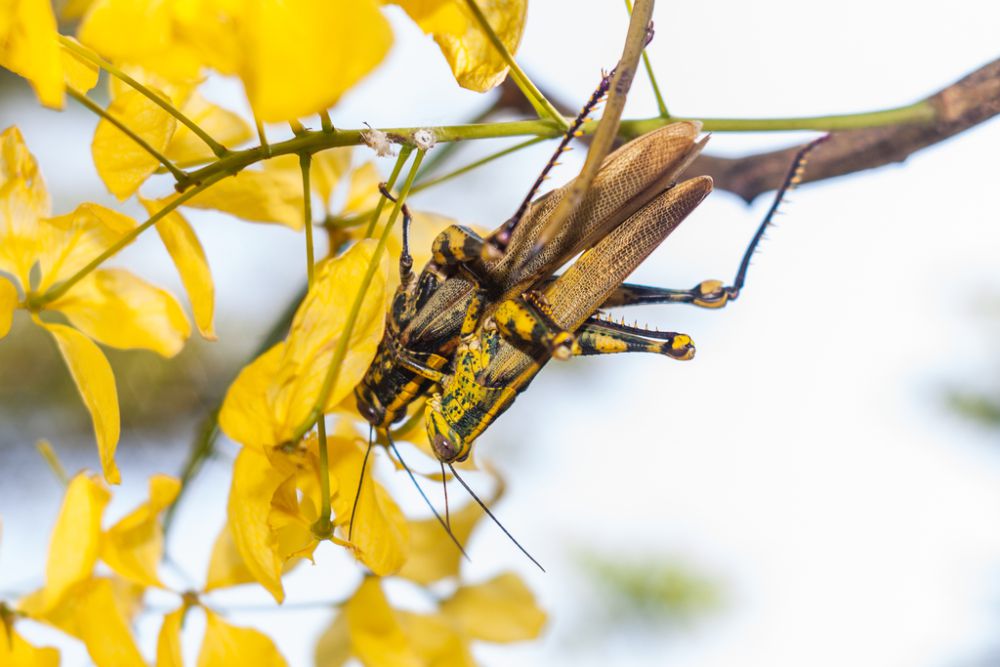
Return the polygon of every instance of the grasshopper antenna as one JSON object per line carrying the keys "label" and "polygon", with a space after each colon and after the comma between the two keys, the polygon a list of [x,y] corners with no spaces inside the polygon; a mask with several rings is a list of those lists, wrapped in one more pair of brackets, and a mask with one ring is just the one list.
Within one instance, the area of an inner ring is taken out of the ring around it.
{"label": "grasshopper antenna", "polygon": [[450,513],[448,497],[447,483],[444,462],[439,460],[440,466],[445,508],[445,519],[448,526],[450,529]]}
{"label": "grasshopper antenna", "polygon": [[453,475],[461,484],[474,500],[511,541],[513,542],[522,553],[544,573],[545,569],[513,536],[503,525],[491,511],[485,503],[480,499],[466,482],[460,477],[452,464],[448,462],[448,467]]}
{"label": "grasshopper antenna", "polygon": [[499,258],[505,251],[511,239],[513,232],[524,216],[534,197],[551,170],[559,163],[558,159],[562,153],[569,149],[568,145],[571,140],[582,135],[581,126],[586,121],[590,114],[606,95],[615,72],[614,68],[610,73],[602,74],[601,82],[590,98],[585,104],[563,136],[557,148],[513,216],[485,240],[483,247],[484,256]]}
{"label": "grasshopper antenna", "polygon": [[[401,211],[403,216],[402,227],[402,246],[399,261],[399,273],[401,282],[405,284],[411,272],[413,264],[413,260],[409,250],[409,231],[412,220],[412,216],[405,202],[401,207]],[[381,182],[378,186],[378,190],[385,198],[396,204],[396,199],[389,191],[385,182]]]}
{"label": "grasshopper antenna", "polygon": [[758,228],[744,255],[732,286],[729,290],[731,299],[736,299],[744,285],[751,258],[755,253],[767,229],[771,226],[773,218],[787,193],[802,181],[809,154],[818,146],[827,140],[831,135],[826,134],[805,145],[796,155],[763,221]]}
{"label": "grasshopper antenna", "polygon": [[351,515],[349,523],[348,536],[348,541],[352,540],[353,529],[356,513],[359,503],[363,483],[366,471],[367,465],[373,445],[373,426],[370,424],[369,433],[369,437],[359,477],[358,484],[352,507]]}
{"label": "grasshopper antenna", "polygon": [[399,462],[408,475],[421,496],[445,531],[464,557],[471,562],[471,560],[460,542],[451,530],[449,525],[444,521],[423,490],[412,471],[402,458],[395,444],[390,435],[386,431],[386,435],[389,446]]}

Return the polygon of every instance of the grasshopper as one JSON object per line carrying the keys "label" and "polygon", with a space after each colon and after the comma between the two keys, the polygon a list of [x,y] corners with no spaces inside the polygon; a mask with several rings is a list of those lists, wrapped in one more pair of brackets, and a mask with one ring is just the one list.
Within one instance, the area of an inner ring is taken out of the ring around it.
{"label": "grasshopper", "polygon": [[710,177],[696,177],[665,190],[597,242],[559,277],[498,304],[489,314],[484,311],[485,294],[481,289],[471,300],[462,325],[460,343],[454,355],[453,374],[438,376],[440,392],[433,394],[425,407],[425,424],[432,448],[443,465],[468,458],[473,441],[516,400],[550,358],[638,351],[653,352],[683,360],[694,357],[694,345],[686,334],[657,332],[621,325],[593,317],[596,311],[610,303],[666,302],[690,303],[704,307],[720,307],[737,298],[743,286],[750,261],[787,189],[800,181],[807,155],[824,137],[806,146],[796,157],[772,205],[745,252],[732,287],[717,281],[705,281],[693,290],[622,290],[622,282],[712,190]]}
{"label": "grasshopper", "polygon": [[[583,203],[539,254],[532,251],[546,220],[570,187],[562,187],[531,203],[531,198],[544,177],[544,171],[514,217],[496,231],[510,237],[503,255],[491,257],[488,242],[466,228],[454,225],[443,231],[434,242],[432,259],[417,277],[411,270],[412,262],[405,248],[400,260],[400,283],[391,305],[386,330],[374,360],[355,393],[359,411],[374,427],[385,428],[404,417],[410,403],[439,381],[458,344],[464,318],[477,294],[477,305],[488,309],[549,281],[556,270],[580,252],[592,246],[671,185],[702,148],[704,141],[697,141],[700,123],[678,122],[642,136],[608,156]],[[605,307],[673,300],[673,296],[658,289],[635,285],[616,285]],[[707,304],[725,296],[704,288],[702,300]],[[595,336],[601,336],[607,325],[597,322],[587,324]]]}

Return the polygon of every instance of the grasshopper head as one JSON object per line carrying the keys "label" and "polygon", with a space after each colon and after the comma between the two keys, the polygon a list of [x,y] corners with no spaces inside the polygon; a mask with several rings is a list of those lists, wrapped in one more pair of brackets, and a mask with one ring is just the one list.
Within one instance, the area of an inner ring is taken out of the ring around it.
{"label": "grasshopper head", "polygon": [[471,443],[453,429],[440,409],[440,395],[434,395],[427,403],[425,409],[425,424],[430,444],[439,460],[445,463],[450,463],[467,459],[471,450]]}
{"label": "grasshopper head", "polygon": [[359,412],[369,423],[376,427],[387,427],[391,425],[392,419],[387,413],[386,409],[380,402],[376,393],[367,384],[363,382],[356,387],[355,391],[356,405]]}

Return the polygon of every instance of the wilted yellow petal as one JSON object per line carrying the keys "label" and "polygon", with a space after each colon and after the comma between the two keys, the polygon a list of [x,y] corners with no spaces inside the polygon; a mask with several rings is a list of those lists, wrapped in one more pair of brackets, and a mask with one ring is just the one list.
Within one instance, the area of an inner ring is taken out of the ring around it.
{"label": "wilted yellow petal", "polygon": [[293,474],[279,470],[261,453],[244,447],[234,462],[232,483],[227,507],[229,525],[235,545],[245,564],[256,580],[270,592],[279,603],[283,600],[284,595],[281,577],[284,560],[279,553],[278,537],[269,524],[272,500],[278,487]]}
{"label": "wilted yellow petal", "polygon": [[205,591],[248,583],[255,582],[256,578],[246,565],[238,550],[227,521],[220,531],[214,544],[206,577]]}
{"label": "wilted yellow petal", "polygon": [[11,328],[14,311],[18,304],[18,295],[16,287],[6,278],[0,277],[0,338],[5,337]]}
{"label": "wilted yellow petal", "polygon": [[42,292],[54,284],[70,277],[135,229],[137,224],[131,217],[93,203],[85,203],[80,205],[71,213],[46,219],[38,223],[40,244],[38,259],[42,277],[37,289]]}
{"label": "wilted yellow petal", "polygon": [[329,457],[331,474],[338,482],[333,504],[336,525],[340,526],[346,538],[351,520],[352,509],[356,507],[350,541],[357,547],[357,557],[376,574],[381,576],[393,574],[403,566],[409,551],[409,527],[402,512],[384,487],[373,479],[370,457],[359,497],[358,487],[364,455],[356,440],[335,436],[329,438]]}
{"label": "wilted yellow petal", "polygon": [[[296,429],[306,420],[316,402],[335,348],[346,325],[346,320],[362,278],[372,258],[375,242],[370,240],[357,244],[340,257],[317,265],[315,283],[295,315],[287,342],[273,347],[243,370],[229,389],[220,414],[220,424],[227,435],[246,446],[265,449],[290,440]],[[330,411],[349,393],[364,374],[373,357],[384,326],[387,260],[385,253],[367,291],[349,341],[338,379],[325,408]]]}
{"label": "wilted yellow petal", "polygon": [[[155,226],[168,252],[173,260],[192,305],[196,326],[203,337],[209,340],[216,340],[214,328],[214,283],[204,250],[193,229],[186,219],[175,209],[157,222]],[[151,215],[155,213],[163,207],[164,203],[140,198],[141,203]]]}
{"label": "wilted yellow petal", "polygon": [[244,25],[245,59],[241,74],[254,112],[262,121],[277,122],[295,119],[329,108],[350,88],[380,63],[391,45],[392,33],[375,0],[261,0],[252,4]]}
{"label": "wilted yellow petal", "polygon": [[366,577],[359,588],[343,608],[347,619],[353,652],[367,667],[418,667],[424,664],[420,659],[406,637],[395,612],[389,604],[382,590],[380,578]]}
{"label": "wilted yellow petal", "polygon": [[[92,143],[92,153],[96,169],[109,191],[121,200],[128,198],[160,165],[159,161],[127,135],[105,119],[100,119]],[[168,146],[176,128],[177,120],[155,103],[137,91],[129,91],[118,97],[112,102],[107,111],[161,154]]]}
{"label": "wilted yellow petal", "polygon": [[268,169],[265,162],[265,170],[244,170],[233,176],[222,180],[185,202],[185,206],[223,211],[242,219],[255,222],[278,223],[299,231],[303,227],[302,180],[300,174],[278,169]]}
{"label": "wilted yellow petal", "polygon": [[[465,24],[461,23],[443,7],[425,17],[421,17],[421,9],[443,4],[429,0],[404,0],[399,2],[427,33],[433,34],[434,38],[448,62],[459,85],[478,92],[485,92],[500,84],[506,76],[508,68],[505,62],[463,2],[449,3],[461,10],[466,16]],[[489,22],[510,53],[515,53],[521,38],[526,16],[527,0],[476,0]]]}
{"label": "wilted yellow petal", "polygon": [[7,667],[58,667],[60,660],[59,652],[54,647],[34,647],[26,641],[12,628],[4,628],[0,625],[0,665]]}
{"label": "wilted yellow petal", "polygon": [[330,625],[326,628],[318,640],[314,652],[314,661],[315,667],[341,667],[351,658],[351,647],[350,634],[346,615],[342,613],[337,613]]}
{"label": "wilted yellow petal", "polygon": [[111,367],[103,353],[91,340],[73,328],[64,325],[45,323],[44,327],[53,335],[93,421],[97,444],[105,479],[112,484],[120,483],[120,473],[115,462],[114,457],[120,433],[120,420],[116,386]]}
{"label": "wilted yellow petal", "polygon": [[[438,520],[433,518],[409,522],[411,542],[410,554],[398,575],[425,586],[446,577],[458,576],[462,556]],[[450,513],[450,528],[456,539],[464,546],[468,543],[469,538],[478,521],[485,515],[476,503],[469,503],[461,509]],[[486,499],[487,504],[493,504],[490,500]]]}
{"label": "wilted yellow petal", "polygon": [[163,534],[159,514],[173,502],[181,488],[178,480],[165,475],[155,475],[150,478],[150,499],[118,522],[104,534],[101,547],[101,557],[115,572],[129,580],[144,586],[162,586],[157,571],[163,552]]}
{"label": "wilted yellow petal", "polygon": [[62,108],[64,99],[63,71],[56,23],[49,0],[8,0],[2,10],[7,16],[7,20],[0,24],[0,65],[28,79],[35,90],[42,104],[51,107]]}
{"label": "wilted yellow petal", "polygon": [[424,664],[435,665],[447,665],[451,667],[476,667],[477,663],[472,655],[466,642],[449,620],[439,614],[419,614],[403,611],[395,612],[405,634],[414,649],[425,660]]}
{"label": "wilted yellow petal", "polygon": [[441,604],[441,612],[452,620],[468,637],[494,642],[510,642],[531,639],[539,635],[546,621],[546,614],[537,605],[533,595],[517,574],[504,573],[482,584],[460,587],[452,597]]}
{"label": "wilted yellow petal", "polygon": [[157,642],[157,654],[156,663],[157,667],[183,667],[183,660],[180,639],[180,634],[186,610],[184,606],[165,615],[162,623]]}
{"label": "wilted yellow petal", "polygon": [[103,512],[111,497],[109,492],[96,476],[80,473],[70,481],[50,539],[49,553],[46,565],[46,581],[41,602],[43,613],[59,605],[68,591],[76,584],[90,577],[98,555],[100,542],[100,528]]}
{"label": "wilted yellow petal", "polygon": [[206,630],[198,658],[198,667],[217,667],[227,665],[238,665],[242,667],[279,667],[287,664],[271,639],[255,629],[230,625],[213,612],[206,609]]}
{"label": "wilted yellow petal", "polygon": [[[239,115],[209,102],[195,92],[188,99],[181,109],[184,114],[218,142],[230,148],[234,148],[253,136],[251,128]],[[179,125],[164,155],[180,164],[191,164],[213,159],[214,154],[205,142],[184,125]]]}
{"label": "wilted yellow petal", "polygon": [[48,305],[49,309],[61,311],[74,326],[105,345],[122,349],[149,349],[169,358],[179,352],[190,335],[190,324],[179,303],[170,293],[152,285],[124,269],[98,269],[79,282],[64,296]]}
{"label": "wilted yellow petal", "polygon": [[10,273],[20,281],[22,287],[28,287],[30,271],[36,260],[40,247],[38,220],[50,215],[51,205],[43,178],[18,129],[12,125],[0,135],[0,270]]}
{"label": "wilted yellow petal", "polygon": [[[99,77],[99,67],[93,62],[83,58],[67,48],[63,47],[60,52],[66,84],[79,93],[85,94],[97,85]],[[75,41],[70,36],[70,40]]]}

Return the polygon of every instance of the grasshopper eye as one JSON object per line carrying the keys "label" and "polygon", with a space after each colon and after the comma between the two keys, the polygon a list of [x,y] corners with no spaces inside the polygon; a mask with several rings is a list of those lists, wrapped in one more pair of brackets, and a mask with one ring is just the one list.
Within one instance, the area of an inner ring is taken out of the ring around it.
{"label": "grasshopper eye", "polygon": [[356,400],[356,406],[360,414],[371,424],[378,426],[382,426],[385,418],[385,410],[378,404],[377,399],[370,391],[363,391],[359,389],[355,392]]}
{"label": "grasshopper eye", "polygon": [[447,437],[442,434],[438,434],[433,437],[432,445],[434,450],[439,459],[445,462],[453,461],[459,453],[458,449]]}

